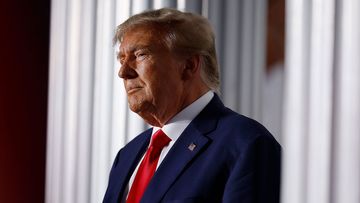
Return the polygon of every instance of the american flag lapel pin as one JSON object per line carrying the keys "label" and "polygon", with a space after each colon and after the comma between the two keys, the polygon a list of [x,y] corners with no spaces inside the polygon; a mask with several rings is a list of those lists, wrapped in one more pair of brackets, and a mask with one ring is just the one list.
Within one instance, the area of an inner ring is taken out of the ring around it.
{"label": "american flag lapel pin", "polygon": [[196,149],[196,144],[192,143],[188,146],[188,148],[190,151],[194,151],[195,147]]}

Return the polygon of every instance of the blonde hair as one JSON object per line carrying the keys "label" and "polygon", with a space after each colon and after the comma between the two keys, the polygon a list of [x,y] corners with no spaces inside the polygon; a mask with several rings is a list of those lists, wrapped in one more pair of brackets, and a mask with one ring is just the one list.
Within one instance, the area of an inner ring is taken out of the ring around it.
{"label": "blonde hair", "polygon": [[215,37],[209,21],[205,18],[199,15],[187,12],[182,12],[174,9],[164,8],[163,9],[146,11],[131,17],[121,24],[117,26],[116,32],[114,38],[114,43],[121,43],[122,39],[126,32],[135,27],[150,26],[157,28],[164,32],[165,36],[163,43],[171,50],[178,50],[185,53],[185,52],[190,55],[199,55],[201,60],[201,77],[203,81],[209,88],[218,93],[220,88],[220,81],[219,68],[216,57],[215,42]]}

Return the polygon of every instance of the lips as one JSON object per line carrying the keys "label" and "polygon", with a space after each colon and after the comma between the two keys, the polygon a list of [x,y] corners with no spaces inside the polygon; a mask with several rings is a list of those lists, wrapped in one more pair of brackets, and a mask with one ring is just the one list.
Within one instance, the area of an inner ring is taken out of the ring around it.
{"label": "lips", "polygon": [[135,92],[141,89],[142,87],[138,85],[127,85],[126,88],[127,93],[130,94]]}
{"label": "lips", "polygon": [[135,87],[133,88],[129,88],[131,89],[127,90],[127,93],[130,94],[135,92],[141,89],[141,87]]}

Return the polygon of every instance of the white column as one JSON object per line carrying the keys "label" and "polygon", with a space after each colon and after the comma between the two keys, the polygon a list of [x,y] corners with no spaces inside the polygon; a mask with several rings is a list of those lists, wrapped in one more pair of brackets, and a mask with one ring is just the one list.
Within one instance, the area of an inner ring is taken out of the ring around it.
{"label": "white column", "polygon": [[97,1],[96,38],[95,61],[95,72],[93,76],[94,92],[94,111],[92,119],[93,127],[92,146],[91,179],[91,202],[101,202],[107,186],[107,179],[111,165],[111,144],[110,142],[112,125],[112,119],[113,85],[114,73],[113,69],[114,51],[112,45],[112,41],[115,24],[115,1],[108,0]]}
{"label": "white column", "polygon": [[241,8],[242,15],[241,22],[242,26],[241,39],[241,47],[238,53],[241,59],[238,64],[236,68],[239,69],[236,80],[239,80],[237,100],[233,100],[239,105],[237,109],[244,115],[251,116],[252,108],[252,94],[254,90],[252,86],[254,63],[253,59],[254,47],[253,45],[254,41],[254,35],[255,35],[253,27],[254,27],[254,13],[255,9],[253,0],[243,0],[243,4]]}
{"label": "white column", "polygon": [[131,13],[132,15],[135,14],[142,12],[142,11],[150,9],[152,6],[152,1],[150,0],[132,0],[131,3]]}
{"label": "white column", "polygon": [[332,0],[315,0],[311,2],[312,12],[311,11],[310,43],[310,55],[311,53],[309,68],[309,86],[308,93],[309,97],[308,132],[308,146],[307,183],[306,190],[308,203],[328,203],[330,200],[330,169],[332,133],[332,113],[333,97],[332,92],[333,88],[334,46],[334,40],[335,36],[334,32],[335,24],[335,2]]}
{"label": "white column", "polygon": [[284,107],[283,140],[282,139],[283,149],[282,157],[283,159],[282,189],[281,191],[283,203],[291,202],[292,203],[302,203],[306,202],[306,195],[305,191],[307,167],[307,161],[306,163],[307,153],[308,127],[307,116],[309,114],[308,103],[309,98],[307,93],[309,80],[308,74],[309,60],[309,39],[310,19],[309,21],[310,12],[309,1],[297,0],[290,0],[286,2],[286,43],[285,66],[285,90],[284,94],[285,98]]}
{"label": "white column", "polygon": [[46,202],[88,202],[89,198],[89,182],[91,153],[90,149],[91,143],[91,121],[89,118],[92,113],[92,91],[92,83],[91,76],[93,75],[94,33],[88,31],[93,29],[94,10],[95,2],[89,0],[85,6],[82,1],[53,1],[52,14],[50,58],[49,104],[48,129],[46,195]]}
{"label": "white column", "polygon": [[226,105],[232,109],[240,113],[260,120],[261,116],[261,108],[262,82],[264,74],[265,64],[266,8],[267,4],[267,0],[245,0],[239,1],[233,0],[223,1],[221,7],[217,1],[208,1],[209,12],[214,12],[223,15],[214,16],[210,13],[208,14],[216,29],[216,34],[218,34],[217,45],[219,52],[219,61],[221,66],[222,92],[222,97]]}
{"label": "white column", "polygon": [[338,39],[336,73],[336,79],[337,85],[335,91],[334,135],[334,169],[333,176],[334,180],[333,185],[332,198],[332,203],[356,203],[360,202],[360,26],[359,22],[360,16],[360,1],[356,0],[345,0],[339,2],[338,10],[339,12],[339,25],[337,30],[339,35]]}
{"label": "white column", "polygon": [[65,73],[65,56],[66,50],[65,46],[67,25],[66,21],[67,7],[67,1],[53,1],[51,5],[51,24],[50,39],[51,37],[50,46],[50,55],[49,64],[50,68],[49,73],[49,89],[48,108],[47,149],[46,172],[46,177],[45,202],[60,203],[61,191],[62,184],[61,183],[62,159],[63,121],[63,101],[64,95]]}
{"label": "white column", "polygon": [[[253,63],[252,70],[253,68],[252,75],[252,79],[250,84],[252,88],[252,92],[251,101],[252,99],[251,117],[261,122],[262,116],[262,100],[266,98],[262,98],[263,92],[262,88],[263,88],[262,84],[264,79],[265,72],[266,46],[266,36],[267,28],[266,30],[267,22],[267,0],[254,0],[253,2],[254,4],[253,23],[253,42],[252,47],[253,45],[252,59]],[[247,98],[247,95],[243,95],[243,97]]]}
{"label": "white column", "polygon": [[[213,0],[208,0],[207,12],[206,15],[213,27],[215,35],[215,39],[217,56],[218,63],[220,67],[221,73],[221,78],[223,78],[223,73],[222,73],[224,68],[223,63],[224,65],[224,51],[225,47],[224,46],[224,38],[223,36],[225,35],[224,30],[225,25],[224,20],[225,6],[223,1]],[[221,89],[224,89],[223,86],[224,81],[221,81]]]}
{"label": "white column", "polygon": [[177,0],[153,0],[154,2],[153,8],[156,9],[165,8],[163,7],[170,8],[177,8]]}
{"label": "white column", "polygon": [[69,17],[67,33],[68,38],[66,44],[66,52],[65,77],[64,114],[63,151],[63,156],[64,156],[62,164],[63,169],[62,173],[67,174],[63,176],[62,197],[62,202],[67,203],[73,202],[75,198],[75,194],[76,162],[77,133],[78,117],[78,104],[77,95],[80,91],[78,81],[80,72],[78,67],[79,63],[80,44],[78,43],[80,39],[80,15],[81,11],[80,4],[81,4],[80,0],[73,1],[70,1],[68,7],[69,11],[68,15]]}
{"label": "white column", "polygon": [[77,95],[73,95],[77,101],[77,108],[78,114],[77,118],[76,134],[73,136],[76,137],[76,156],[76,176],[75,178],[76,184],[74,184],[75,190],[75,197],[73,202],[84,203],[89,202],[90,183],[91,151],[92,123],[90,118],[91,118],[93,111],[93,103],[88,101],[93,101],[93,82],[92,78],[94,73],[94,54],[95,45],[94,41],[95,37],[95,32],[89,32],[89,30],[95,30],[95,25],[94,25],[96,9],[95,8],[96,4],[95,0],[86,0],[87,4],[83,4],[85,0],[82,0],[80,5],[81,9],[81,18],[79,27],[80,33],[78,40],[79,45],[78,62],[73,68],[79,70],[77,77],[78,90]]}
{"label": "white column", "polygon": [[185,0],[185,11],[201,14],[202,14],[202,7],[203,3],[202,1],[204,0]]}
{"label": "white column", "polygon": [[282,202],[306,203],[351,203],[360,202],[360,82],[360,23],[360,2],[356,0],[339,1],[329,0],[315,0],[311,1],[293,0],[287,0],[286,69],[284,123],[283,155]]}
{"label": "white column", "polygon": [[[222,97],[226,105],[230,108],[234,110],[239,110],[240,103],[239,100],[241,91],[240,90],[240,85],[242,81],[241,73],[245,73],[242,70],[243,65],[240,65],[244,58],[241,56],[243,45],[241,43],[245,37],[244,33],[242,32],[245,25],[242,23],[245,21],[244,19],[242,6],[245,4],[241,3],[244,1],[231,0],[233,1],[227,1],[224,8],[225,10],[223,24],[224,22],[223,32],[224,32],[222,41],[224,46],[223,61],[223,66],[221,67],[222,91]],[[250,85],[246,83],[247,87]],[[237,19],[239,20],[232,20]]]}

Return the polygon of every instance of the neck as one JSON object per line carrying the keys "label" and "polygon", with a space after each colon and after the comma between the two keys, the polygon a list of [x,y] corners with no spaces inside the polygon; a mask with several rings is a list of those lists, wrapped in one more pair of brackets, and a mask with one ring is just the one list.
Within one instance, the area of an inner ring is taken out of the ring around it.
{"label": "neck", "polygon": [[179,103],[178,108],[173,108],[175,109],[171,112],[166,109],[163,111],[157,111],[152,114],[146,114],[149,116],[142,116],[146,122],[153,126],[159,127],[162,128],[168,121],[185,108],[191,104],[202,96],[207,92],[210,90],[207,86],[203,85],[205,86],[201,86],[198,88],[194,88],[193,87],[191,91],[188,90],[191,88],[184,88],[183,94],[182,98]]}

